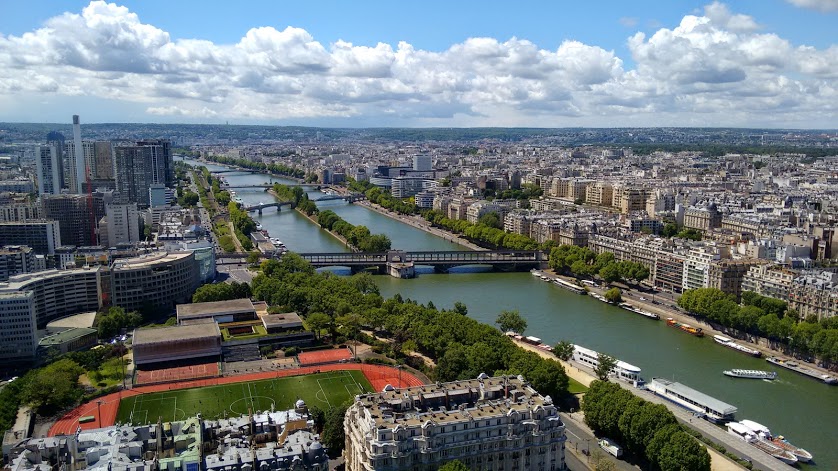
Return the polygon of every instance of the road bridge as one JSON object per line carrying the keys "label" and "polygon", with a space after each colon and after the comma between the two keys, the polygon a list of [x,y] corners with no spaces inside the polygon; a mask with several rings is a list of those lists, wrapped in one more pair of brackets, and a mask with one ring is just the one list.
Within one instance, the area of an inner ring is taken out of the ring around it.
{"label": "road bridge", "polygon": [[[220,188],[224,190],[229,189],[241,189],[256,188],[269,189],[273,188],[275,183],[258,184],[240,185],[233,184],[233,185],[224,183],[220,185]],[[319,184],[295,184],[290,186],[295,186],[306,187],[316,189],[320,189],[321,185]]]}
{"label": "road bridge", "polygon": [[402,273],[412,272],[414,266],[430,266],[439,272],[445,272],[454,267],[466,265],[487,265],[496,270],[527,270],[538,267],[545,261],[545,254],[540,251],[511,251],[507,250],[485,251],[411,251],[391,250],[386,252],[376,253],[301,253],[300,256],[316,267],[347,267],[354,271],[358,271],[369,268],[377,268],[381,273],[388,272],[394,275],[394,269],[410,269]]}
{"label": "road bridge", "polygon": [[339,200],[343,200],[348,202],[352,202],[360,200],[365,199],[365,195],[361,193],[350,193],[352,194],[345,195],[337,194],[327,195],[317,198],[311,200],[315,202],[322,201]]}
{"label": "road bridge", "polygon": [[258,211],[258,215],[262,215],[263,209],[271,208],[276,206],[277,212],[281,211],[281,206],[291,206],[291,202],[270,202],[272,203],[267,203],[255,205],[244,207],[244,209],[248,212],[254,211]]}

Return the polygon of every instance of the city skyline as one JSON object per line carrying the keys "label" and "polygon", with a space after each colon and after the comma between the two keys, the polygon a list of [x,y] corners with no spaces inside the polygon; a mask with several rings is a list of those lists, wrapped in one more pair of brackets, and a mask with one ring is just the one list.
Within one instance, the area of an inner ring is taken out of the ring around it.
{"label": "city skyline", "polygon": [[663,5],[611,5],[577,12],[531,1],[514,11],[500,4],[474,12],[462,6],[372,8],[371,3],[349,6],[327,2],[312,6],[251,4],[247,12],[201,9],[189,2],[170,8],[154,2],[64,2],[57,8],[53,5],[9,5],[0,26],[0,121],[62,122],[71,114],[82,114],[87,122],[225,123],[357,127],[379,126],[432,127],[576,127],[662,126],[804,128],[838,128],[838,44],[829,33],[838,9],[836,0],[780,0],[756,4],[688,2]]}

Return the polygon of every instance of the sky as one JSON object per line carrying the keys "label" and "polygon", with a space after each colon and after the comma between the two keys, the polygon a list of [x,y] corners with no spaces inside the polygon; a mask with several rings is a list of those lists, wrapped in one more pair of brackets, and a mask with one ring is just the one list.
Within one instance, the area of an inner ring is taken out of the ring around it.
{"label": "sky", "polygon": [[606,0],[579,2],[555,0],[378,2],[368,1],[256,1],[223,2],[155,0],[104,2],[30,0],[26,2],[0,1],[0,122],[66,122],[75,113],[85,122],[223,123],[358,127],[376,126],[439,127],[578,127],[673,126],[801,128],[837,129],[838,121],[838,0],[747,0],[709,3],[680,0]]}

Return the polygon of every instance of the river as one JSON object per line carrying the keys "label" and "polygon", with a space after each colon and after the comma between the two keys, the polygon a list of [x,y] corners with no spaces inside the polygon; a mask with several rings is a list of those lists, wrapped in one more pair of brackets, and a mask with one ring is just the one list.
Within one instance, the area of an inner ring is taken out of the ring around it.
{"label": "river", "polygon": [[[753,358],[715,344],[711,338],[697,338],[667,326],[663,321],[654,321],[585,296],[577,295],[525,273],[490,273],[464,269],[459,272],[447,274],[430,274],[426,271],[415,279],[401,280],[386,276],[377,276],[376,280],[384,298],[397,293],[423,303],[431,301],[439,308],[451,308],[456,300],[466,303],[471,318],[491,324],[502,310],[517,309],[529,323],[527,334],[542,338],[545,343],[552,344],[564,339],[611,355],[642,368],[644,378],[663,377],[676,380],[737,407],[737,418],[754,420],[767,426],[776,434],[782,434],[793,443],[806,449],[814,455],[817,465],[805,468],[828,470],[838,470],[838,449],[830,444],[838,438],[838,387],[826,385],[788,370],[775,368],[764,360]],[[406,250],[463,250],[463,247],[357,205],[351,205],[339,200],[320,203],[319,207],[332,210],[350,223],[366,225],[374,233],[385,233],[392,239],[394,248]],[[253,215],[272,236],[280,238],[290,250],[298,252],[338,252],[347,250],[344,245],[298,213],[286,209],[278,214],[275,209],[265,209],[263,216]],[[721,371],[732,368],[778,370],[777,381],[764,381],[727,378]],[[230,173],[223,176],[232,184],[259,184],[268,181],[267,175],[248,173]],[[235,190],[246,204],[271,201],[272,197],[259,189]],[[312,199],[323,194],[318,191],[310,191]],[[211,170],[220,170],[221,166],[205,165]]]}

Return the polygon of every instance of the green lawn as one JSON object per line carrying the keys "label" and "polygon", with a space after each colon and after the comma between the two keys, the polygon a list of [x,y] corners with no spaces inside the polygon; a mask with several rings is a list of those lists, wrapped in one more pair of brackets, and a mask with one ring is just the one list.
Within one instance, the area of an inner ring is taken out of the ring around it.
{"label": "green lawn", "polygon": [[143,424],[156,422],[160,416],[163,421],[183,420],[200,412],[207,419],[244,415],[251,409],[254,413],[263,411],[291,409],[298,398],[302,399],[310,406],[315,406],[325,410],[351,400],[357,394],[374,391],[361,371],[337,371],[311,375],[287,377],[274,379],[144,394],[124,399],[120,404],[116,421],[123,423]]}
{"label": "green lawn", "polygon": [[583,393],[587,392],[588,388],[572,378],[568,378],[569,382],[568,389],[568,393],[572,394],[576,394]]}

